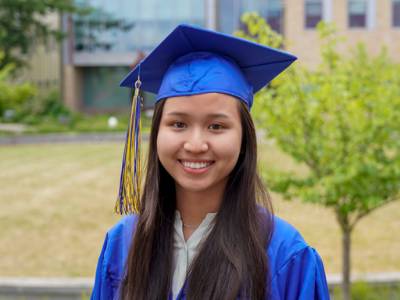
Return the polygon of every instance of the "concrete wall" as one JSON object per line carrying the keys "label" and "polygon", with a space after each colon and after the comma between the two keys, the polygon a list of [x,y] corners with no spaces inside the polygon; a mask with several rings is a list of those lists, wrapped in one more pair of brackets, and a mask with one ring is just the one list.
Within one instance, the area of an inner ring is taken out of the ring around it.
{"label": "concrete wall", "polygon": [[[89,299],[93,283],[93,279],[89,278],[40,278],[0,278],[0,300],[84,300]],[[392,300],[398,299],[398,295],[396,291],[400,283],[400,272],[393,273],[382,273],[360,274],[351,276],[353,281],[362,281],[375,286],[386,286],[393,289],[393,293],[388,300]],[[341,276],[337,274],[335,275],[328,275],[327,279],[330,291],[339,287],[341,280]]]}
{"label": "concrete wall", "polygon": [[64,104],[71,109],[75,111],[81,110],[83,105],[82,93],[82,89],[83,79],[82,69],[76,67],[70,64],[63,66],[63,85],[62,92]]}
{"label": "concrete wall", "polygon": [[0,300],[82,300],[89,299],[93,283],[93,279],[81,278],[72,279],[58,278],[0,278]]}

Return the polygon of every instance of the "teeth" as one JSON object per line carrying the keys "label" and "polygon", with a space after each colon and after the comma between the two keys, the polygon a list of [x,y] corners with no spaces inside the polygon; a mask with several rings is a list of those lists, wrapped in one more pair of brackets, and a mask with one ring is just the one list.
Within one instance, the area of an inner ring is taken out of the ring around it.
{"label": "teeth", "polygon": [[186,167],[194,169],[199,169],[207,167],[212,164],[209,162],[190,162],[182,161],[182,164]]}

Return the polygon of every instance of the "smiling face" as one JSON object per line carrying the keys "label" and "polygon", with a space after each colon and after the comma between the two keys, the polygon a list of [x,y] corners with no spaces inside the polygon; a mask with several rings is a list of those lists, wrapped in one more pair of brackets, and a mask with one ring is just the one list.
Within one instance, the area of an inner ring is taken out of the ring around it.
{"label": "smiling face", "polygon": [[224,190],[229,175],[235,166],[241,150],[242,130],[239,108],[239,103],[237,99],[229,95],[216,93],[167,98],[163,110],[157,138],[157,150],[160,162],[175,181],[176,188],[194,192],[205,192],[211,190]]}

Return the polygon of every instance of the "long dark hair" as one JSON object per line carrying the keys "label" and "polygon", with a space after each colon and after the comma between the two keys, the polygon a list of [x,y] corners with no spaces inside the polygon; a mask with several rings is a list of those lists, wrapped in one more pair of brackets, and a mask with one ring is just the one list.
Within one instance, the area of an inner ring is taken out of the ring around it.
{"label": "long dark hair", "polygon": [[[270,284],[268,260],[266,251],[272,232],[272,209],[269,196],[257,173],[257,141],[254,125],[248,109],[242,102],[238,100],[243,132],[241,150],[237,163],[229,176],[221,206],[216,216],[214,226],[193,262],[188,273],[186,291],[187,299],[196,300],[212,299],[219,300],[240,298],[253,299],[265,299],[269,293]],[[173,178],[168,174],[159,161],[156,146],[158,132],[165,100],[156,103],[153,118],[149,146],[147,170],[139,216],[131,247],[127,259],[125,276],[121,284],[120,291],[121,299],[150,300],[167,299],[171,290],[173,267],[173,226],[176,206],[175,197],[175,186]]]}

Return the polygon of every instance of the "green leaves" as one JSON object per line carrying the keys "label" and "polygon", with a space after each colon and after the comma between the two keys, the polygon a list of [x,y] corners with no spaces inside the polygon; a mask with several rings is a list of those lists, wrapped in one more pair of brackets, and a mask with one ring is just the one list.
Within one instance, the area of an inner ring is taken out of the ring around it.
{"label": "green leaves", "polygon": [[[21,84],[13,83],[9,81],[10,74],[15,67],[11,64],[6,64],[3,69],[0,69],[0,119],[2,118],[6,110],[9,110],[16,114],[20,113],[23,106],[35,96],[37,91],[33,86],[27,83]],[[4,55],[0,50],[0,60]]]}
{"label": "green leaves", "polygon": [[62,31],[55,28],[49,24],[47,18],[50,14],[61,13],[86,13],[88,9],[85,7],[79,7],[75,5],[73,0],[15,0],[0,0],[0,49],[4,54],[0,61],[0,69],[12,62],[17,68],[26,65],[26,57],[23,55],[28,54],[36,42],[45,42],[52,37],[58,39],[63,36]]}
{"label": "green leaves", "polygon": [[268,45],[275,48],[278,48],[282,47],[283,41],[283,37],[279,34],[272,30],[270,26],[266,23],[265,19],[259,17],[258,13],[252,12],[248,12],[243,14],[241,18],[241,22],[246,25],[246,30],[239,30],[235,32],[237,36],[248,39],[261,44]]}

